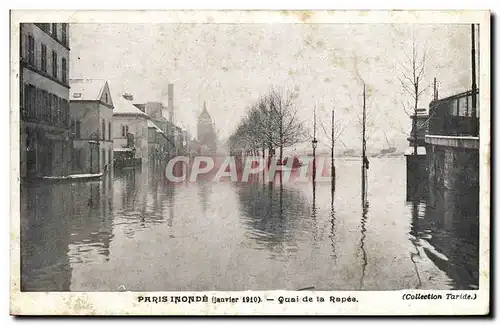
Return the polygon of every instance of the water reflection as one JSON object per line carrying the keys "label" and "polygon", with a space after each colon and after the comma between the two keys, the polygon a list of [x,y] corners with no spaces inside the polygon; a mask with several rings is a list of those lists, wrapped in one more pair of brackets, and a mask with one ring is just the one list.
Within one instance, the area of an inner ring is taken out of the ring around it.
{"label": "water reflection", "polygon": [[312,198],[311,219],[312,223],[313,243],[315,248],[317,248],[318,240],[318,231],[317,220],[317,216],[316,197],[316,181],[314,177],[313,176],[312,185]]}
{"label": "water reflection", "polygon": [[370,166],[370,207],[360,191],[359,163],[338,160],[335,189],[330,182],[296,183],[257,183],[203,182],[174,185],[166,183],[161,171],[154,168],[122,170],[98,182],[56,183],[32,184],[21,187],[21,285],[23,290],[54,291],[103,291],[120,289],[145,291],[164,290],[244,290],[281,289],[348,290],[459,289],[476,288],[478,284],[478,192],[459,193],[436,191],[423,198],[415,197],[405,200],[405,159],[375,159]]}
{"label": "water reflection", "polygon": [[143,166],[139,169],[127,169],[115,172],[115,187],[113,194],[117,202],[122,204],[115,204],[114,219],[114,229],[124,233],[127,238],[134,238],[137,232],[141,232],[164,222],[164,204],[165,198],[169,196],[169,192],[164,190],[164,184],[161,178],[146,166]]}
{"label": "water reflection", "polygon": [[300,224],[305,221],[309,211],[307,201],[301,191],[296,189],[283,186],[276,186],[271,182],[265,185],[259,184],[247,184],[237,187],[240,209],[242,216],[242,220],[250,231],[249,237],[254,239],[263,247],[267,248],[273,253],[272,257],[277,257],[285,251],[292,252],[296,249],[295,236],[299,234],[304,228]]}
{"label": "water reflection", "polygon": [[433,274],[426,278],[419,274],[419,288],[429,287],[426,284],[429,280],[442,283],[451,289],[477,289],[479,284],[479,193],[477,189],[453,190],[431,185],[424,195],[413,196],[407,203],[412,212],[410,238],[416,249],[417,253],[413,253],[411,257],[418,272],[419,261],[427,259],[449,277],[444,279]]}
{"label": "water reflection", "polygon": [[330,230],[330,235],[329,235],[331,243],[331,255],[330,255],[335,261],[337,257],[336,250],[336,246],[335,225],[335,221],[336,223],[335,216],[335,205],[334,207],[335,196],[334,185],[332,185],[331,197],[330,212],[330,225],[331,223]]}
{"label": "water reflection", "polygon": [[[359,290],[362,290],[364,287],[364,282],[366,270],[368,263],[367,255],[365,247],[366,229],[367,218],[369,203],[366,199],[362,199],[362,211],[360,228],[361,230],[361,235],[360,240],[359,247],[362,253],[362,271],[360,281],[360,285]],[[363,198],[363,193],[362,196]]]}
{"label": "water reflection", "polygon": [[209,200],[211,193],[212,188],[210,183],[208,182],[210,181],[201,181],[197,184],[199,184],[198,199],[201,205],[204,216],[206,216],[207,210],[209,206]]}
{"label": "water reflection", "polygon": [[91,182],[31,184],[21,187],[21,291],[70,291],[72,266],[79,263],[105,263],[109,261],[110,255],[109,246],[112,239],[112,219],[111,206],[112,202],[107,194],[110,187],[110,180],[106,178],[99,182]]}

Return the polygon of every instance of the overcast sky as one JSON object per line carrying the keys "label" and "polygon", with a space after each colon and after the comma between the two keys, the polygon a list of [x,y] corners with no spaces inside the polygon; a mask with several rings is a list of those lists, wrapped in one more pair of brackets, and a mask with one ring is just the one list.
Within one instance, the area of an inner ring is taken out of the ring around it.
{"label": "overcast sky", "polygon": [[[222,139],[229,136],[249,106],[273,85],[298,93],[296,104],[301,118],[311,125],[313,108],[316,104],[318,118],[329,128],[331,108],[335,107],[337,118],[349,125],[341,139],[350,147],[360,148],[360,127],[357,116],[361,113],[363,81],[368,87],[367,113],[373,124],[368,131],[371,135],[367,144],[369,150],[387,147],[384,131],[392,144],[404,149],[407,145],[406,136],[398,130],[409,131],[410,123],[400,104],[411,99],[403,91],[397,78],[403,69],[397,63],[405,60],[405,52],[410,54],[413,34],[421,50],[427,49],[425,76],[422,85],[431,85],[434,77],[438,79],[441,97],[468,90],[471,86],[470,24],[463,25],[315,24],[71,24],[71,56],[70,77],[75,78],[100,78],[108,80],[114,97],[125,92],[133,93],[136,102],[155,100],[167,101],[167,83],[174,83],[176,120],[189,130],[192,135],[196,135],[196,121],[205,100]],[[432,93],[431,86],[418,106],[427,109]]]}

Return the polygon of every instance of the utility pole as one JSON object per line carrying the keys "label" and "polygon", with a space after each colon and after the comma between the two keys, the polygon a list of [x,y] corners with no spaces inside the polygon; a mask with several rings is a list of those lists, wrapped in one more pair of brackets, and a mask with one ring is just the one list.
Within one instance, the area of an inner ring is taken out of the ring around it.
{"label": "utility pole", "polygon": [[[413,115],[412,126],[412,130],[413,136],[412,134],[413,140],[413,155],[417,155],[418,149],[418,144],[417,139],[418,135],[417,126],[417,113],[418,109],[417,104],[417,99],[415,101],[414,113]],[[418,94],[418,90],[419,80],[419,76],[415,79],[417,80],[415,86],[415,94]],[[418,95],[417,96],[416,98],[418,98]]]}
{"label": "utility pole", "polygon": [[336,172],[335,169],[334,153],[335,141],[335,133],[334,135],[335,129],[335,122],[334,109],[332,109],[332,120],[331,139],[331,144],[332,142],[331,149],[331,173],[332,191],[333,191],[335,187]]}
{"label": "utility pole", "polygon": [[437,94],[437,84],[436,77],[434,77],[433,92],[433,99],[436,100],[438,99]]}
{"label": "utility pole", "polygon": [[317,144],[316,133],[316,108],[314,105],[313,120],[313,138],[312,142],[313,152],[313,182],[315,182],[316,174],[316,148]]}
{"label": "utility pole", "polygon": [[476,105],[477,99],[476,91],[477,93],[476,74],[476,64],[475,41],[475,24],[471,24],[471,43],[472,47],[471,49],[472,71],[472,101],[471,116],[472,124],[471,122],[472,129],[471,136],[478,136],[478,132],[477,109]]}

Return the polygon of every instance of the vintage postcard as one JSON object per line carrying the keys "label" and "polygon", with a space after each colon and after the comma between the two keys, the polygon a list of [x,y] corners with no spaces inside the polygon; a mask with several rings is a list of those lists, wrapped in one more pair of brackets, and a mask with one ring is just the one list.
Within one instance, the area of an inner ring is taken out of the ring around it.
{"label": "vintage postcard", "polygon": [[11,11],[11,203],[11,315],[487,315],[490,308],[490,11],[125,11]]}

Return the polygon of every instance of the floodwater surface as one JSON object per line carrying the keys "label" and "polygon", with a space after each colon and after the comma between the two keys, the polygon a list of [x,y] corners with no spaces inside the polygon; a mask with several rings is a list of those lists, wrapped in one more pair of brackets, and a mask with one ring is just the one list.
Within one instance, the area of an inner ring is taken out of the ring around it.
{"label": "floodwater surface", "polygon": [[146,168],[118,171],[102,180],[89,182],[24,184],[21,188],[21,286],[23,291],[177,291],[302,289],[312,287],[317,290],[477,289],[478,283],[478,198],[445,192],[431,194],[432,200],[406,201],[406,168],[404,158],[371,159],[368,174],[368,194],[365,204],[361,200],[360,161],[338,159],[336,163],[337,177],[333,200],[330,182],[317,181],[314,188],[311,182],[278,185],[204,181],[174,185],[166,183],[161,172]]}

